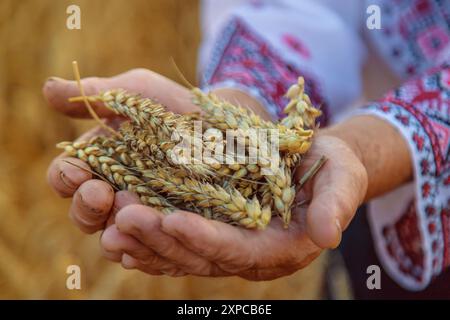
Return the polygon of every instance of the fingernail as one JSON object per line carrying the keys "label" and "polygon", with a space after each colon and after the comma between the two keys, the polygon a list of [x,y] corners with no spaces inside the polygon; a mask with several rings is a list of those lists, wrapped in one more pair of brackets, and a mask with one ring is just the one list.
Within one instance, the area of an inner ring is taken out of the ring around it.
{"label": "fingernail", "polygon": [[342,233],[342,229],[339,219],[334,220],[336,221],[336,225],[339,232],[340,233]]}
{"label": "fingernail", "polygon": [[69,164],[63,160],[62,160],[58,162],[61,182],[62,181],[67,187],[72,189],[77,188],[77,183],[74,181],[73,176],[71,178],[69,173],[73,173],[73,165]]}
{"label": "fingernail", "polygon": [[[80,201],[83,208],[87,210],[87,211],[91,213],[95,216],[103,218],[105,213],[105,211],[104,209],[93,206],[92,205],[90,202],[92,201],[92,197],[84,194],[86,191],[82,189],[84,188],[79,188],[79,193],[78,191]],[[88,201],[85,201],[85,198],[88,198]]]}
{"label": "fingernail", "polygon": [[336,219],[335,222],[337,230],[338,237],[338,241],[337,241],[335,246],[332,248],[337,248],[339,245],[342,239],[342,229],[339,219]]}
{"label": "fingernail", "polygon": [[121,262],[122,266],[126,269],[132,269],[136,268],[136,259],[135,259],[129,255],[125,253],[122,255],[122,259]]}
{"label": "fingernail", "polygon": [[46,82],[60,81],[65,79],[59,77],[53,76],[49,77],[46,79]]}
{"label": "fingernail", "polygon": [[64,172],[64,171],[61,170],[60,173],[60,178],[64,185],[71,189],[75,189],[76,187],[75,183],[68,177],[67,176]]}

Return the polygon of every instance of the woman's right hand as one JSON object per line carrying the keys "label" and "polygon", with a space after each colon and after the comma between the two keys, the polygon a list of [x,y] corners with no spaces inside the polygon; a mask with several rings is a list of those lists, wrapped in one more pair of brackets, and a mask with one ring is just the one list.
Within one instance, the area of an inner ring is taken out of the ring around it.
{"label": "woman's right hand", "polygon": [[[130,204],[139,203],[138,198],[130,192],[122,191],[115,193],[111,186],[102,180],[92,179],[92,175],[88,170],[89,166],[81,160],[69,157],[63,153],[52,161],[47,174],[49,183],[60,196],[73,198],[69,213],[72,220],[83,232],[92,233],[103,229],[108,224],[108,220],[118,209]],[[198,111],[197,107],[191,103],[189,90],[171,80],[149,70],[143,69],[134,69],[125,73],[109,78],[100,78],[94,77],[82,79],[82,84],[87,95],[93,95],[102,90],[121,88],[134,93],[139,93],[144,97],[155,99],[164,105],[171,111],[178,113]],[[83,102],[69,102],[68,98],[80,95],[79,90],[75,81],[52,77],[47,80],[43,87],[43,93],[50,106],[71,117],[78,118],[90,118],[89,114]],[[106,108],[100,102],[92,105],[99,117],[104,118],[112,125],[121,121],[114,113]],[[98,127],[91,130],[79,138],[79,140],[86,140],[93,136],[98,135],[102,130]]]}

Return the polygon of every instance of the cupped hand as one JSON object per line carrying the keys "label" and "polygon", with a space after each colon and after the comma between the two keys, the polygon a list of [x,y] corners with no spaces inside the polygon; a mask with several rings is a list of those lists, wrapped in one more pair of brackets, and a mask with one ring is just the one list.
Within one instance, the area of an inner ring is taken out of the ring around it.
{"label": "cupped hand", "polygon": [[[120,192],[115,194],[110,185],[100,180],[94,180],[88,170],[88,165],[78,159],[68,157],[63,153],[51,162],[47,175],[49,183],[58,194],[63,197],[73,197],[72,203],[69,214],[74,223],[83,231],[87,233],[93,233],[103,229],[111,214],[115,212],[126,203],[139,203],[135,196],[128,192]],[[111,78],[100,78],[94,77],[82,79],[82,84],[87,95],[94,95],[103,90],[122,88],[134,93],[139,93],[144,97],[156,99],[172,111],[178,113],[185,113],[199,110],[190,101],[190,95],[187,89],[168,79],[154,72],[144,69],[135,69]],[[89,113],[82,102],[69,102],[68,98],[80,95],[76,82],[53,77],[46,81],[43,88],[43,93],[50,106],[71,117],[78,118],[90,118]],[[106,118],[108,123],[114,126],[123,119],[118,118],[115,113],[105,107],[100,103],[92,103],[95,111],[101,118]],[[98,126],[82,136],[77,140],[86,140],[102,132]]]}
{"label": "cupped hand", "polygon": [[[207,220],[191,212],[177,211],[167,216],[151,208],[141,205],[135,195],[124,191],[115,193],[108,184],[100,180],[93,180],[89,172],[77,167],[89,169],[86,164],[78,159],[68,158],[63,154],[53,161],[48,171],[48,179],[53,188],[63,197],[73,197],[70,215],[75,224],[84,232],[92,233],[106,228],[101,237],[101,245],[106,258],[121,263],[126,268],[135,268],[147,273],[156,275],[163,274],[178,276],[189,274],[204,276],[229,276],[234,275],[253,280],[267,280],[290,274],[306,266],[325,248],[334,248],[339,244],[342,232],[348,225],[364,198],[367,187],[367,174],[355,150],[343,141],[324,131],[317,135],[311,149],[296,173],[296,179],[300,178],[315,161],[323,155],[329,159],[314,178],[310,180],[298,194],[298,200],[309,200],[307,208],[298,207],[294,209],[292,221],[288,229],[284,229],[281,220],[275,217],[265,231],[240,229],[217,221]],[[82,81],[87,95],[94,94],[103,89],[121,88],[157,99],[172,111],[180,113],[198,111],[190,102],[190,91],[163,77],[148,70],[136,69],[112,78],[87,78]],[[69,103],[66,98],[79,95],[75,82],[52,77],[44,86],[43,92],[51,106],[72,117],[88,117],[88,113],[82,103]],[[98,115],[109,119],[111,123],[119,121],[113,113],[99,105],[93,105]],[[100,129],[96,128],[79,139],[98,134]]]}
{"label": "cupped hand", "polygon": [[266,230],[249,230],[206,219],[189,212],[177,211],[169,215],[164,215],[151,208],[137,204],[128,205],[120,209],[115,218],[115,223],[108,226],[101,238],[101,243],[105,257],[113,261],[120,262],[126,268],[134,268],[153,275],[164,274],[179,276],[189,274],[203,276],[228,276],[235,275],[252,280],[269,280],[290,274],[306,266],[319,255],[322,249],[337,247],[340,241],[342,232],[349,224],[358,207],[363,201],[367,187],[367,173],[356,154],[343,140],[324,133],[319,133],[302,165],[295,174],[298,180],[312,164],[323,155],[329,159],[320,171],[304,187],[298,194],[298,200],[310,200],[307,208],[296,207],[293,212],[292,220],[288,229],[283,228],[281,220],[275,216]]}

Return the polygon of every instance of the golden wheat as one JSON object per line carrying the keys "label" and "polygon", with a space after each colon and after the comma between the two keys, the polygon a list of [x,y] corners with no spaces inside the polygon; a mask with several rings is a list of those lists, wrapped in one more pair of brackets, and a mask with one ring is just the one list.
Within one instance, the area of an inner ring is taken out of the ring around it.
{"label": "golden wheat", "polygon": [[292,85],[288,90],[285,96],[290,99],[289,103],[285,106],[284,112],[288,115],[280,121],[280,124],[288,128],[293,129],[314,128],[316,122],[316,118],[320,116],[322,112],[313,106],[309,97],[304,91],[305,87],[305,81],[303,77],[299,77],[297,84]]}
{"label": "golden wheat", "polygon": [[111,153],[104,149],[94,144],[87,142],[60,142],[57,146],[63,149],[70,156],[76,157],[86,162],[95,172],[103,177],[115,187],[120,190],[127,190],[138,194],[142,203],[151,206],[155,207],[165,212],[171,211],[175,207],[164,198],[160,196],[151,189],[145,186],[145,182],[138,175],[115,159]]}
{"label": "golden wheat", "polygon": [[251,128],[275,129],[279,136],[279,145],[280,151],[285,151],[291,153],[297,153],[302,154],[306,153],[309,148],[311,139],[313,134],[313,130],[306,130],[302,128],[296,128],[293,130],[283,125],[276,124],[269,121],[264,120],[249,109],[245,109],[222,100],[212,93],[206,94],[197,88],[190,91],[194,94],[193,103],[200,107],[206,113],[205,121],[222,130],[233,129],[231,130],[245,131]]}

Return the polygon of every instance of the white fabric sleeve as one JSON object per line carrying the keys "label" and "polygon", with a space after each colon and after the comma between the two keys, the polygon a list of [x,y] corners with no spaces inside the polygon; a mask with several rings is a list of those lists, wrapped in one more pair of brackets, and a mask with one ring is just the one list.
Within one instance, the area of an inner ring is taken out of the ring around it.
{"label": "white fabric sleeve", "polygon": [[450,143],[450,66],[445,64],[431,69],[423,76],[409,81],[399,88],[387,94],[383,99],[364,108],[357,113],[374,115],[383,119],[398,129],[409,146],[414,168],[414,181],[370,202],[369,207],[369,218],[376,249],[384,268],[397,283],[409,290],[416,291],[426,288],[430,282],[450,265],[450,161],[449,157]]}
{"label": "white fabric sleeve", "polygon": [[[291,0],[237,0],[229,1],[203,0],[202,5],[202,23],[203,41],[200,52],[199,65],[200,79],[204,88],[231,87],[243,90],[260,100],[274,117],[280,117],[286,101],[283,95],[289,86],[301,75],[306,79],[306,89],[314,103],[322,107],[325,117],[321,120],[322,125],[357,98],[361,92],[361,67],[365,57],[365,48],[360,39],[358,29],[359,17],[355,8],[360,8],[360,2],[356,0],[345,0],[347,5],[340,6],[340,11],[335,10],[336,5],[334,1],[316,0],[295,1]],[[345,18],[346,14],[353,18]]]}

